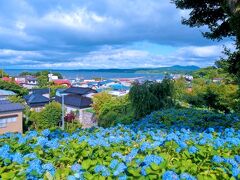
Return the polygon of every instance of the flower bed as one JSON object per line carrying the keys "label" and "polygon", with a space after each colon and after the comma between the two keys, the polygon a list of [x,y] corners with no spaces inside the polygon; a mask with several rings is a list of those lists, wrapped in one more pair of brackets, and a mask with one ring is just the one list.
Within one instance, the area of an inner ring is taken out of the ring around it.
{"label": "flower bed", "polygon": [[[0,177],[3,179],[39,179],[43,178],[50,179],[85,179],[160,179],[168,180],[177,179],[236,179],[240,178],[240,131],[232,128],[224,128],[219,126],[215,129],[212,127],[187,127],[186,122],[195,120],[192,116],[192,110],[184,110],[186,119],[179,119],[174,123],[170,123],[171,126],[167,126],[162,122],[163,116],[170,117],[170,114],[175,112],[177,118],[181,110],[169,110],[153,113],[140,121],[128,126],[120,125],[106,129],[102,128],[79,130],[71,134],[57,130],[53,131],[45,130],[39,133],[35,131],[31,131],[23,135],[10,133],[0,136]],[[237,117],[224,117],[224,115],[219,115],[219,121],[224,121],[229,118],[236,123],[240,119]]]}

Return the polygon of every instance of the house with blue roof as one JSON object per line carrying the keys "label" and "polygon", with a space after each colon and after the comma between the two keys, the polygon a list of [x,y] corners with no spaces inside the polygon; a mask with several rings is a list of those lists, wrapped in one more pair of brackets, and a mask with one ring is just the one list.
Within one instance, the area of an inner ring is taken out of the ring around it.
{"label": "house with blue roof", "polygon": [[68,113],[73,112],[77,112],[77,117],[81,124],[84,120],[84,112],[91,107],[92,101],[91,97],[95,94],[97,93],[97,91],[93,89],[89,88],[79,87],[72,87],[67,89],[59,91],[55,98],[55,101],[61,103],[61,105],[64,98],[64,106],[67,114]]}
{"label": "house with blue roof", "polygon": [[17,94],[12,91],[8,90],[4,90],[0,89],[0,100],[7,100],[9,96],[13,96]]}
{"label": "house with blue roof", "polygon": [[31,109],[36,111],[37,112],[41,111],[44,107],[44,106],[50,102],[50,99],[46,97],[41,94],[35,93],[34,93],[24,96],[24,98],[26,102],[26,103]]}
{"label": "house with blue roof", "polygon": [[123,85],[119,83],[114,83],[116,84],[110,85],[110,88],[115,91],[126,91],[130,89],[130,87],[126,86]]}

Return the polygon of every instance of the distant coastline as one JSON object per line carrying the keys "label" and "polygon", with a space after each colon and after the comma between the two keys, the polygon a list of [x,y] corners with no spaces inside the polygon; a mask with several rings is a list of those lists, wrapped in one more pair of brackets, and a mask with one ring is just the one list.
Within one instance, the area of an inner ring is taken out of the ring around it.
{"label": "distant coastline", "polygon": [[[53,72],[58,72],[62,74],[64,78],[73,79],[78,78],[82,78],[89,79],[95,77],[100,77],[109,79],[112,78],[130,78],[143,77],[149,79],[162,79],[165,73],[182,74],[189,73],[191,72],[199,69],[199,67],[195,66],[173,66],[169,67],[148,68],[121,69],[88,69],[68,70],[60,70],[52,69],[54,70],[46,69],[45,70],[49,70]],[[11,76],[16,76],[20,74],[22,72],[35,72],[44,70],[45,69],[3,69]]]}

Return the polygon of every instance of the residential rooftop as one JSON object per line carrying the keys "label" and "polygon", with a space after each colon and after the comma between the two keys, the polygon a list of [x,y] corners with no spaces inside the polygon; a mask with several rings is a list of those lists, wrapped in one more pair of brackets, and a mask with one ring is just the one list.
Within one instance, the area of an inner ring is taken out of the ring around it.
{"label": "residential rooftop", "polygon": [[0,100],[0,113],[8,112],[17,111],[22,111],[24,108],[25,107],[21,104],[17,103],[13,103],[7,100]]}

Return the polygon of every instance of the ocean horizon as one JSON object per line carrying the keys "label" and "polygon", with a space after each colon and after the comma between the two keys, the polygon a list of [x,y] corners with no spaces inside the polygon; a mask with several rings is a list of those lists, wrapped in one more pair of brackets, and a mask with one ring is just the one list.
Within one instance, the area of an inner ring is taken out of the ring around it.
{"label": "ocean horizon", "polygon": [[100,78],[108,79],[125,78],[141,78],[139,77],[146,79],[161,79],[165,76],[164,75],[159,73],[160,74],[141,73],[121,72],[107,72],[109,71],[100,72],[96,70],[59,70],[53,69],[55,70],[43,69],[4,69],[5,72],[11,76],[18,76],[20,73],[25,72],[32,72],[32,73],[44,70],[48,70],[48,71],[61,73],[64,79],[70,79],[81,78],[85,79]]}

